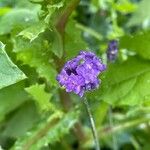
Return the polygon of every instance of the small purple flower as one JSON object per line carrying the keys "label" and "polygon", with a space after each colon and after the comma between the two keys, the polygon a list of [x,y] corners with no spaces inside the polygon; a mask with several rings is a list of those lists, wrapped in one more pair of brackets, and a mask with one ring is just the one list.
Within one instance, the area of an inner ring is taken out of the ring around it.
{"label": "small purple flower", "polygon": [[116,58],[118,53],[118,42],[115,40],[111,40],[108,45],[107,54],[107,59],[110,61],[115,61]]}
{"label": "small purple flower", "polygon": [[58,74],[56,79],[60,84],[61,86],[65,87],[67,93],[68,92],[73,92],[77,94],[81,97],[83,96],[86,91],[89,91],[95,89],[99,87],[100,81],[98,78],[98,75],[103,71],[106,69],[106,65],[102,63],[102,62],[94,53],[86,51],[81,51],[78,56],[70,60],[65,64],[60,73],[61,74]]}

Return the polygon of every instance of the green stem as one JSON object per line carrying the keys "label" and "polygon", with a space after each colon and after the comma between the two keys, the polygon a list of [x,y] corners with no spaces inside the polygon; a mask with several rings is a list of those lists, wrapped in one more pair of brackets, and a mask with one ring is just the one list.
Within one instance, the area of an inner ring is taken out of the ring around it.
{"label": "green stem", "polygon": [[61,113],[60,115],[60,112],[56,112],[58,113],[55,113],[52,115],[50,121],[49,119],[49,123],[48,121],[43,128],[42,128],[32,137],[23,145],[22,150],[30,150],[33,144],[34,145],[35,144],[42,138],[47,134],[50,129],[51,128],[59,122],[62,116],[60,118]]}
{"label": "green stem", "polygon": [[[67,4],[67,5],[60,13],[56,18],[55,23],[54,23],[57,30],[61,36],[63,45],[64,47],[64,33],[67,22],[69,17],[75,9],[79,3],[81,1],[79,0],[70,0]],[[60,100],[64,109],[65,112],[69,111],[70,108],[73,107],[72,99],[71,98],[69,94],[64,91],[59,90],[61,91],[59,91],[60,99]],[[85,141],[86,137],[82,127],[80,123],[81,122],[76,122],[74,126],[73,131],[79,142],[79,143]],[[57,65],[58,69],[59,72],[62,67],[62,66],[65,62],[64,63],[65,59],[65,50],[63,56],[61,59],[55,58],[55,61]]]}
{"label": "green stem", "polygon": [[90,108],[90,107],[86,98],[84,98],[83,101],[84,104],[89,117],[90,122],[93,136],[95,143],[96,148],[95,146],[95,148],[96,150],[100,150],[100,147],[97,133],[94,121]]}
{"label": "green stem", "polygon": [[114,134],[118,132],[120,132],[127,129],[138,125],[142,123],[145,123],[150,121],[150,116],[145,116],[147,117],[141,117],[137,119],[126,122],[124,122],[118,125],[116,125],[112,127],[107,127],[106,129],[106,127],[100,130],[99,129],[99,133],[101,133],[101,138],[105,137],[106,136]]}
{"label": "green stem", "polygon": [[85,32],[86,32],[95,38],[100,41],[103,39],[102,35],[93,29],[83,25],[79,23],[77,23],[76,26],[78,28]]}
{"label": "green stem", "polygon": [[134,146],[135,150],[141,150],[141,146],[140,145],[134,136],[131,136],[130,140],[131,140],[132,145]]}
{"label": "green stem", "polygon": [[67,22],[69,17],[73,11],[74,11],[78,4],[79,4],[80,0],[71,0],[68,4],[64,11],[59,15],[61,16],[58,16],[58,17],[55,24],[56,24],[56,27],[58,31],[59,31],[62,36],[63,36],[65,28]]}
{"label": "green stem", "polygon": [[[112,113],[112,106],[110,106],[109,109],[109,123],[111,128],[113,128],[114,125]],[[113,150],[118,150],[117,142],[116,135],[114,134],[112,134],[112,140],[113,146]]]}

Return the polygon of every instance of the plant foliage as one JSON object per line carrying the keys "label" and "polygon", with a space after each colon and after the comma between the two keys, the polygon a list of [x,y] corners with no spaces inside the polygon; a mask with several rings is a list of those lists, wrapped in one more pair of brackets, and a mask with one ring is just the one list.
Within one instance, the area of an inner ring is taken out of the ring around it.
{"label": "plant foliage", "polygon": [[[56,76],[60,71],[66,61],[76,56],[80,50],[90,50],[100,57],[107,66],[107,70],[100,75],[101,82],[100,88],[90,93],[86,93],[95,120],[100,143],[102,150],[108,149],[115,150],[150,150],[150,132],[149,128],[150,124],[150,30],[150,0],[1,0],[0,3],[0,149],[5,150],[56,150],[85,149],[90,150],[94,148],[92,136],[90,131],[89,120],[79,97],[72,93],[66,93],[64,89],[60,87],[56,80]],[[106,54],[109,40],[118,40],[118,57],[113,63],[106,59]]]}

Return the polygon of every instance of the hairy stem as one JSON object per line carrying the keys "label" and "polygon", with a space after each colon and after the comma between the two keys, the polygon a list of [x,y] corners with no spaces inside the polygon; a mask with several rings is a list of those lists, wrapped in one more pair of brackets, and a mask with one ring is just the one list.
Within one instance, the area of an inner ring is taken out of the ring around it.
{"label": "hairy stem", "polygon": [[60,15],[56,21],[56,24],[55,22],[57,30],[59,31],[62,36],[64,33],[65,27],[69,17],[78,4],[79,4],[80,0],[71,0],[68,4],[64,11]]}
{"label": "hairy stem", "polygon": [[[112,113],[112,106],[109,107],[109,113],[108,111],[109,115],[109,123],[111,128],[113,128],[114,125]],[[112,140],[113,146],[113,150],[118,150],[117,141],[116,135],[114,134],[112,134]]]}
{"label": "hairy stem", "polygon": [[90,107],[86,98],[83,99],[83,100],[86,110],[88,114],[91,126],[93,136],[95,143],[95,148],[96,150],[100,150],[100,147],[97,133],[94,121],[90,108]]}
{"label": "hairy stem", "polygon": [[[79,4],[80,0],[71,0],[67,5],[65,9],[62,11],[60,15],[55,22],[55,26],[59,33],[60,33],[63,43],[64,43],[64,35],[65,27],[67,23],[69,17],[74,10],[77,6]],[[60,89],[59,93],[60,97],[60,100],[64,109],[65,112],[69,111],[73,105],[70,95],[64,91],[61,91]],[[85,141],[85,139],[86,137],[81,125],[80,122],[76,122],[74,126],[73,131],[79,142]],[[65,62],[64,63],[65,57],[65,51],[62,58],[63,59],[57,59],[56,63],[58,67],[58,70],[61,70],[62,66]]]}
{"label": "hairy stem", "polygon": [[[64,33],[65,29],[68,19],[71,14],[75,9],[79,3],[81,1],[79,0],[70,0],[70,1],[55,21],[55,26],[57,30],[61,36],[63,43],[64,45]],[[70,95],[64,91],[59,90],[61,91],[59,91],[60,100],[64,109],[65,112],[68,112],[73,106],[73,105]],[[80,144],[81,143],[84,141],[85,141],[86,137],[82,127],[80,123],[81,122],[76,122],[73,129],[73,133],[74,133]],[[65,57],[65,51],[62,53],[64,53],[62,59],[57,59],[56,57],[55,61],[56,59],[57,68],[58,66],[58,71],[60,71],[62,67],[62,66],[65,62],[64,63]]]}
{"label": "hairy stem", "polygon": [[[59,95],[60,93],[60,99],[65,112],[68,112],[73,106],[73,105],[70,95],[64,91],[61,91],[61,89]],[[80,122],[79,121],[74,124],[74,128],[72,130],[78,141],[80,143],[84,142],[86,139],[86,137]]]}

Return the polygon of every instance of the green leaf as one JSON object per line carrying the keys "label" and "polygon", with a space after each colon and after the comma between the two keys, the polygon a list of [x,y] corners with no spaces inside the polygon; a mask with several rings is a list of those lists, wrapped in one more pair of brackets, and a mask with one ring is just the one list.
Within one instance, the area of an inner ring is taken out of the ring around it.
{"label": "green leaf", "polygon": [[41,36],[35,39],[34,41],[30,42],[29,41],[29,40],[21,38],[18,37],[13,40],[14,44],[14,48],[13,51],[17,53],[17,59],[21,61],[22,61],[23,64],[27,64],[31,67],[34,67],[39,75],[40,77],[45,78],[50,85],[55,86],[57,85],[56,78],[57,73],[53,66],[53,61],[51,57],[50,48],[49,44],[47,39],[43,40],[42,35]]}
{"label": "green leaf", "polygon": [[0,90],[0,115],[1,113],[0,118],[0,120],[4,119],[5,115],[6,115],[17,108],[23,103],[27,100],[29,99],[28,95],[24,90],[24,86],[25,86],[23,82],[18,82],[20,83],[14,84],[12,85],[4,88]]}
{"label": "green leaf", "polygon": [[6,34],[10,33],[12,29],[20,27],[23,28],[27,27],[33,23],[34,23],[38,21],[38,17],[37,16],[36,11],[34,11],[26,9],[13,9],[7,13],[3,16],[2,17],[0,20],[0,24],[1,28],[0,29],[0,35]]}
{"label": "green leaf", "polygon": [[12,1],[8,0],[0,0],[0,5],[3,6],[7,6],[15,8],[24,8],[33,9],[31,10],[39,8],[39,6],[37,5],[32,4],[31,1],[32,0],[18,0],[20,1],[16,0],[10,0]]}
{"label": "green leaf", "polygon": [[[107,116],[108,110],[110,105],[107,103],[103,101],[101,103],[97,102],[99,103],[94,107],[93,111],[93,115],[95,119],[95,122],[97,127],[101,126],[105,119],[106,119],[106,114]],[[100,116],[102,117],[99,117]]]}
{"label": "green leaf", "polygon": [[97,93],[101,93],[100,98],[109,103],[113,105],[141,105],[146,100],[150,99],[150,67],[150,63],[149,61],[145,61],[139,58],[133,57],[122,63],[115,64],[111,64],[108,68],[102,80],[102,88],[96,92],[98,97],[100,95]]}
{"label": "green leaf", "polygon": [[115,63],[116,64],[109,64],[106,72],[106,76],[104,76],[104,81],[103,81],[105,84],[105,81],[110,83],[108,84],[110,85],[117,84],[125,80],[131,79],[141,74],[149,71],[150,70],[149,65],[150,62],[134,56],[135,57],[130,57],[127,61]]}
{"label": "green leaf", "polygon": [[36,3],[40,3],[44,1],[45,0],[30,0],[31,2]]}
{"label": "green leaf", "polygon": [[4,47],[5,47],[3,43],[0,42],[0,61],[1,59],[0,68],[0,89],[10,85],[18,82],[26,78],[25,74],[12,62],[6,53],[4,49]]}
{"label": "green leaf", "polygon": [[24,135],[27,131],[27,130],[31,129],[31,128],[35,122],[36,122],[38,118],[38,114],[34,103],[30,101],[29,103],[29,101],[26,103],[17,110],[7,122],[5,126],[4,130],[2,134],[4,135],[2,136],[7,136],[15,138],[17,138]]}
{"label": "green leaf", "polygon": [[[108,88],[104,88],[105,91],[103,91],[101,98],[105,101],[113,105],[118,105],[122,102],[119,101],[124,101],[124,96],[128,95],[131,90],[132,90],[136,82],[136,76],[135,78],[124,81],[119,84],[120,83],[113,84],[115,85],[110,85],[110,87]],[[129,105],[131,105],[130,103],[129,101]]]}
{"label": "green leaf", "polygon": [[125,96],[123,97],[123,101],[120,102],[120,105],[127,105],[125,104],[129,105],[127,104],[132,105],[143,105],[141,104],[145,102],[143,101],[147,101],[150,100],[150,89],[149,91],[150,87],[150,71],[148,72],[147,72],[143,74],[138,77],[137,76],[137,80],[130,92]]}
{"label": "green leaf", "polygon": [[121,12],[122,13],[130,13],[134,12],[137,8],[137,4],[136,6],[133,2],[132,4],[129,0],[122,0],[118,2],[119,3],[114,2],[113,6],[116,10]]}
{"label": "green leaf", "polygon": [[7,13],[12,9],[8,7],[3,7],[1,8],[0,9],[0,16],[3,15]]}
{"label": "green leaf", "polygon": [[123,48],[135,51],[136,52],[142,57],[146,59],[150,59],[150,41],[149,43],[150,39],[150,31],[145,31],[143,32],[137,33],[131,36],[132,35],[127,35],[121,38],[120,41],[120,47]]}
{"label": "green leaf", "polygon": [[142,0],[140,3],[138,8],[136,12],[135,10],[135,12],[132,16],[127,24],[128,26],[132,26],[137,25],[144,23],[144,21],[149,20],[150,20],[150,15],[149,11],[150,5],[150,1],[148,0]]}
{"label": "green leaf", "polygon": [[88,48],[86,42],[83,40],[82,35],[82,30],[78,28],[78,23],[77,25],[76,21],[72,20],[70,20],[67,25],[66,27],[65,34],[66,34],[65,36],[65,40],[64,49],[66,52],[66,57],[68,58],[73,57],[78,54],[80,50],[84,50]]}
{"label": "green leaf", "polygon": [[50,24],[48,23],[54,24],[56,23],[54,23],[56,18],[60,17],[61,14],[62,16],[62,11],[58,11],[63,9],[62,8],[64,7],[64,0],[55,0],[57,1],[52,1],[48,3],[50,4],[47,4],[47,15],[44,20],[46,24],[47,23]]}
{"label": "green leaf", "polygon": [[58,31],[55,29],[54,29],[51,36],[54,37],[52,39],[51,48],[52,52],[57,56],[60,58],[62,57],[63,53],[63,45],[62,38]]}
{"label": "green leaf", "polygon": [[57,112],[50,116],[50,117],[47,122],[40,123],[38,124],[36,129],[33,130],[28,132],[27,135],[19,139],[15,144],[15,145],[12,150],[23,150],[21,149],[28,150],[26,149],[34,150],[41,149],[42,146],[49,144],[53,144],[58,141],[60,141],[63,137],[64,135],[68,134],[70,129],[71,129],[78,119],[79,115],[79,112],[75,110],[73,110],[64,115],[60,112]]}
{"label": "green leaf", "polygon": [[45,23],[41,21],[42,22],[39,22],[25,29],[18,34],[18,36],[23,36],[25,38],[29,39],[30,41],[31,42],[38,37],[39,34],[44,32],[46,28],[46,27]]}
{"label": "green leaf", "polygon": [[44,89],[45,87],[45,85],[41,85],[35,84],[37,85],[33,85],[25,89],[33,98],[37,104],[41,112],[44,111],[54,110],[55,108],[53,104],[49,102],[51,101],[50,100],[52,96],[52,94],[48,93],[46,93]]}

